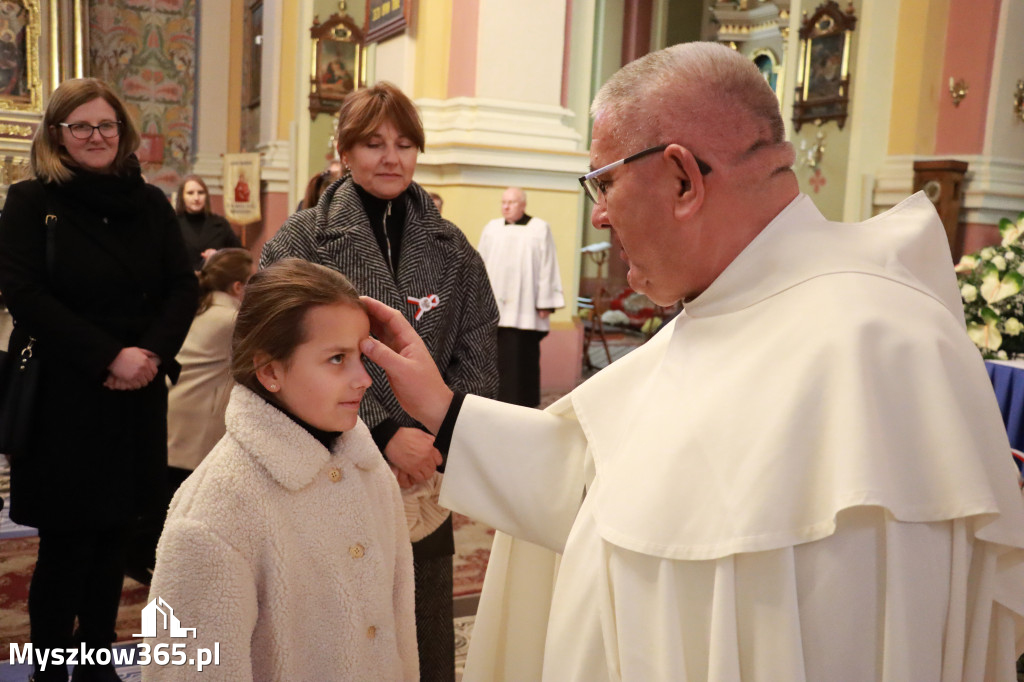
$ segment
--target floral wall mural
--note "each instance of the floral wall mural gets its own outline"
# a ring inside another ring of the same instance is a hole
[[[142,141],[138,154],[147,180],[169,193],[175,190],[181,177],[190,171],[194,137],[196,62],[196,0],[91,0],[89,11],[89,62],[91,75],[109,82],[123,98],[140,129]]]

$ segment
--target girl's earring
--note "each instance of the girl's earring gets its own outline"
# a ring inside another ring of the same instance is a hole
[[[269,390],[273,391],[277,391],[278,390],[278,386],[275,384],[270,384],[269,389]]]

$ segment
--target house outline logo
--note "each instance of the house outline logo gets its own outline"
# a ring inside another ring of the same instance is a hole
[[[173,613],[173,609],[163,598],[158,596],[152,600],[141,610],[141,634],[133,634],[133,637],[153,638],[157,636],[159,616],[162,616],[162,628],[168,631],[170,638],[187,638],[190,632],[193,639],[197,637],[196,628],[182,628],[180,621]]]

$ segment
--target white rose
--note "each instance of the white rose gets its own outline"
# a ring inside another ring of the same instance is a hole
[[[1007,261],[1011,261],[1015,259],[1016,258],[1016,254],[1013,250],[1008,250],[1004,252],[1004,256]]]
[[[1006,260],[1001,256],[998,255],[993,257],[991,261],[994,266],[1000,271],[1005,271],[1007,267]]]
[[[1010,336],[1018,336],[1024,329],[1024,325],[1016,318],[1009,318],[1004,324],[1004,332]]]
[[[996,354],[996,358],[1000,360],[1007,360],[1008,356],[1005,350],[999,350]]]
[[[1021,264],[1021,265],[1016,268],[1016,270],[1019,274],[1024,275],[1024,263]]]
[[[995,248],[990,246],[985,248],[980,251],[980,256],[983,260],[990,261],[996,254]]]
[[[974,302],[977,299],[978,291],[976,287],[970,284],[966,284],[961,287],[961,292],[963,300],[968,303]]]

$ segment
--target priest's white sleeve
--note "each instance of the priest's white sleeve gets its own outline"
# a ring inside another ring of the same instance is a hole
[[[455,425],[440,495],[442,505],[516,537],[561,553],[584,495],[584,459],[587,443],[582,431],[570,414],[563,416],[467,395]]]

